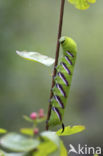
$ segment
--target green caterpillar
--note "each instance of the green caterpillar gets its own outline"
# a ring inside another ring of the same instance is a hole
[[[54,79],[55,83],[55,85],[52,90],[53,95],[51,99],[50,100],[51,108],[51,112],[50,117],[48,121],[48,125],[50,126],[54,126],[60,124],[62,124],[63,129],[64,127],[64,125],[62,121],[63,119],[64,114],[64,110],[66,106],[67,98],[69,93],[72,77],[73,72],[76,58],[77,52],[77,47],[75,42],[71,38],[65,37],[61,37],[59,41],[62,47],[63,51],[63,57],[61,59],[60,64],[56,67],[57,73]]]

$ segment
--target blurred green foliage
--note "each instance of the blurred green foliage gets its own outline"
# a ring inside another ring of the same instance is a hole
[[[49,95],[50,91],[51,81],[52,67],[48,68],[36,63],[31,62],[24,60],[16,55],[16,50],[38,51],[43,54],[52,57],[56,56],[55,55],[58,22],[59,14],[60,0],[21,0],[23,1],[11,0],[7,1],[5,0],[1,0],[0,3],[0,127],[5,128],[9,130],[15,130],[26,125],[23,120],[22,117],[24,114],[29,115],[31,111],[36,111],[43,107],[47,113]],[[68,148],[69,143],[75,144],[79,143],[91,145],[98,146],[102,145],[103,141],[102,133],[103,129],[102,119],[103,117],[103,71],[103,67],[102,63],[103,61],[103,29],[103,23],[102,16],[103,18],[102,0],[98,0],[96,4],[92,5],[89,9],[85,11],[81,11],[76,9],[71,5],[66,2],[65,9],[63,29],[63,35],[70,36],[77,42],[78,46],[78,54],[75,71],[72,83],[72,86],[67,106],[64,120],[66,125],[73,125],[82,124],[86,126],[86,131],[81,134],[73,136],[68,137],[64,139],[64,143]],[[44,125],[41,125],[40,129],[44,129]]]
[[[88,9],[90,7],[90,3],[95,3],[97,1],[95,0],[69,0],[67,1],[74,5],[77,9],[84,10]]]

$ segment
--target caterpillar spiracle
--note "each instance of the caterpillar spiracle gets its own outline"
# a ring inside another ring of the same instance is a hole
[[[51,99],[50,100],[51,108],[51,112],[50,117],[48,121],[48,125],[51,126],[55,126],[59,124],[62,124],[62,127],[64,127],[63,121],[64,111],[65,109],[68,96],[71,84],[72,77],[75,63],[77,52],[77,46],[75,42],[75,41],[68,37],[61,37],[59,41],[62,47],[63,51],[63,56],[60,61],[60,63],[56,68],[56,76],[54,77],[55,85],[52,90],[53,95]]]

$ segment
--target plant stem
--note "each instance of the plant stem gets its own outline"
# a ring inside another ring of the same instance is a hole
[[[59,40],[61,36],[62,30],[63,20],[64,8],[65,0],[61,0],[60,16],[59,22],[58,33],[57,42],[56,51],[55,60],[53,73],[52,78],[52,83],[50,95],[50,99],[51,99],[53,95],[52,90],[53,86],[54,88],[55,83],[54,78],[56,75],[56,68],[54,67],[56,67],[58,63],[59,53],[60,45]],[[48,130],[49,129],[48,122],[49,119],[51,114],[51,103],[49,102],[48,112],[47,117],[46,130]]]

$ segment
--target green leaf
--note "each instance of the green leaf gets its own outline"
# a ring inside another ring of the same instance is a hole
[[[38,146],[40,142],[39,141],[35,139],[35,140],[21,135],[16,133],[10,133],[6,135],[1,138],[0,142],[1,146],[10,150],[17,152],[27,152],[32,150],[36,148],[38,147],[36,146]]]
[[[29,117],[25,115],[23,117],[26,121],[31,122],[33,122],[33,120]]]
[[[57,145],[58,148],[60,145],[60,139],[56,133],[54,132],[48,131],[44,131],[46,132],[42,132],[40,135],[43,137],[46,137],[47,138]]]
[[[55,60],[54,59],[47,56],[41,54],[37,52],[30,52],[20,51],[16,51],[17,54],[22,57],[28,60],[36,62],[43,64],[47,66],[49,66],[53,64]]]
[[[67,152],[64,146],[62,141],[60,139],[55,132],[48,131],[48,132],[46,131],[44,132],[43,132],[40,134],[41,138],[45,141],[42,141],[40,145],[38,147],[38,151],[36,152],[34,152],[33,156],[43,156],[41,155],[49,156],[47,155],[54,156],[67,156]]]
[[[54,156],[54,152],[58,153],[57,155],[60,155],[60,151],[58,152],[57,150],[59,149],[60,145],[60,140],[58,136],[57,136],[55,132],[45,131],[46,132],[42,132],[40,135],[43,140],[44,140],[38,147],[38,153],[37,151],[36,155],[34,154],[33,156],[40,156],[45,155],[46,156],[51,155],[49,156]]]
[[[46,120],[46,117],[45,116],[41,118],[37,118],[36,120],[36,123],[40,123]],[[23,117],[26,121],[34,123],[33,122],[35,121],[33,120],[29,117],[25,115]]]
[[[7,130],[0,128],[0,134],[4,134],[7,133]]]
[[[42,117],[44,118],[39,118],[35,121],[38,123],[40,123],[46,120],[46,117]]]
[[[0,156],[5,156],[5,154],[1,149],[0,152]]]
[[[58,148],[56,151],[48,155],[51,156],[60,156],[60,150]]]
[[[98,154],[94,154],[94,156],[98,156]]]
[[[44,156],[42,155],[47,156],[56,150],[57,148],[56,144],[55,144],[51,141],[48,139],[45,140],[45,141],[41,143],[38,147],[38,151],[36,152],[34,152],[33,156]]]
[[[60,139],[60,145],[58,149],[54,152],[51,154],[49,155],[52,156],[68,156],[67,150],[66,149],[62,141]]]
[[[21,133],[26,135],[33,136],[34,135],[33,130],[32,128],[24,128],[20,129],[20,131]]]
[[[40,134],[44,137],[47,137],[49,139],[54,143],[57,145],[57,150],[56,151],[52,153],[53,154],[49,156],[54,156],[58,155],[63,156],[67,156],[67,152],[66,148],[65,148],[63,143],[60,139],[55,132],[53,132],[47,131],[49,132],[44,132]]]
[[[59,130],[55,133],[59,136],[65,136],[70,135],[81,132],[81,131],[85,130],[85,126],[84,126],[78,125],[80,126],[76,126],[70,127],[71,126],[65,127],[63,134],[62,131],[62,129]]]
[[[5,156],[26,156],[26,154],[20,153],[8,153],[10,154],[6,153]]]
[[[28,154],[24,153],[7,153],[2,150],[0,150],[0,156],[26,156]]]
[[[90,3],[95,3],[97,1],[95,0],[69,0],[67,1],[74,5],[77,9],[84,10],[88,9],[90,6],[89,2]]]
[[[66,149],[62,141],[60,141],[60,156],[67,156],[68,154]]]

